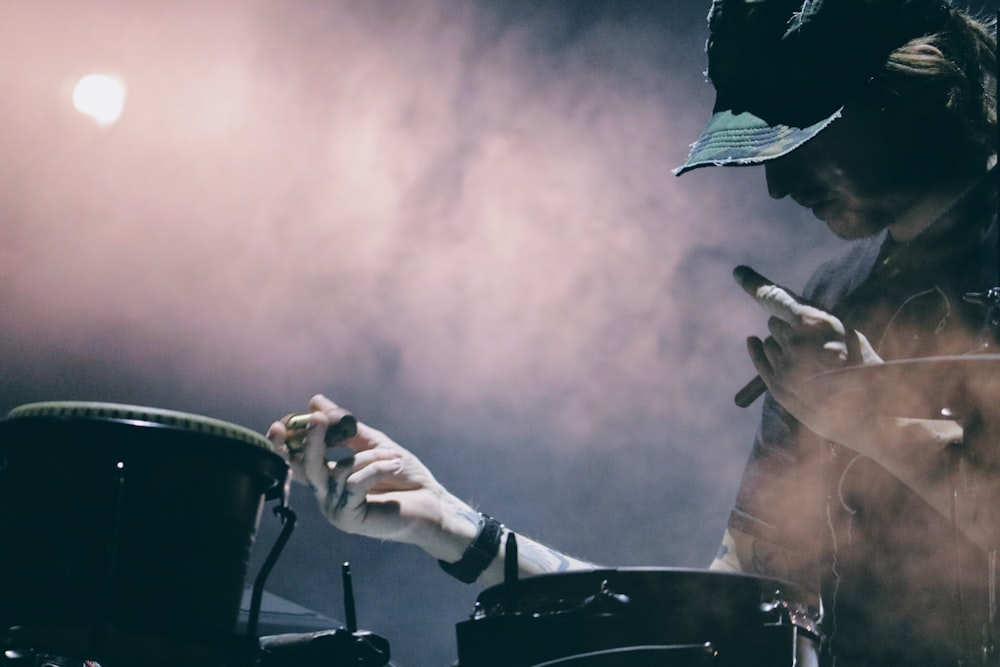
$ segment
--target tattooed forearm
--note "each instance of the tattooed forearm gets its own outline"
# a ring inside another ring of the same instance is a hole
[[[557,551],[530,541],[525,540],[524,542],[519,542],[518,556],[519,560],[531,566],[531,569],[540,572],[567,572],[570,568],[570,560],[563,554]]]

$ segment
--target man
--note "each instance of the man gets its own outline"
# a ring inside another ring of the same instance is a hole
[[[976,384],[965,383],[962,396],[915,392],[900,398],[882,384],[858,383],[846,368],[891,369],[882,361],[989,351],[995,340],[987,308],[966,298],[996,285],[995,182],[989,169],[995,158],[995,44],[984,26],[942,0],[715,0],[710,13],[709,74],[718,95],[712,120],[677,173],[708,165],[763,165],[770,196],[792,198],[850,243],[844,254],[817,271],[800,297],[741,266],[735,278],[771,315],[768,339],[748,338],[749,353],[768,391],[755,444],[714,568],[790,579],[822,595],[825,609],[822,656],[828,665],[949,665],[992,659],[990,554],[996,547],[997,492],[986,434],[997,417],[989,396],[976,396]],[[324,462],[325,427],[346,412],[326,398],[315,396],[303,450],[289,450],[285,422],[275,423],[268,434],[276,449],[290,458],[296,478],[309,482],[330,521],[344,530],[419,545],[462,581],[499,582],[504,571],[506,529],[446,491],[414,455],[364,423],[347,443],[355,457],[337,465]],[[518,535],[518,570],[525,575],[596,567]],[[915,365],[918,375],[901,383],[908,388],[925,386],[937,370]]]

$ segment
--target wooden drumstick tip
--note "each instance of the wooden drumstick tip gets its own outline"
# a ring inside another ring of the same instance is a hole
[[[332,447],[344,440],[354,437],[357,432],[357,420],[352,414],[346,414],[337,421],[328,426],[324,440],[327,447]],[[285,441],[290,451],[299,450],[303,448],[310,416],[309,414],[297,414],[289,417],[286,423],[287,431]]]
[[[734,400],[737,406],[744,408],[749,406],[766,391],[767,387],[758,374],[735,394]]]

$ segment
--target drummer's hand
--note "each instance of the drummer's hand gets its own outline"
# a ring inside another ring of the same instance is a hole
[[[761,378],[774,398],[797,419],[819,435],[846,444],[845,424],[849,422],[830,395],[817,395],[804,381],[818,374],[851,365],[883,363],[865,337],[858,331],[846,331],[842,322],[835,316],[809,304],[789,290],[770,281],[748,267],[740,266],[733,271],[736,280],[771,316],[768,322],[770,336],[763,340],[757,337],[747,338],[748,353]]]
[[[947,517],[952,510],[953,482],[939,472],[950,465],[952,447],[964,440],[963,428],[954,420],[917,418],[910,415],[883,414],[865,400],[865,392],[855,392],[857,386],[848,374],[829,382],[810,383],[805,381],[819,373],[853,365],[884,363],[863,335],[855,331],[847,331],[839,318],[806,303],[787,289],[774,284],[747,267],[738,267],[734,272],[735,279],[771,316],[768,325],[771,336],[764,340],[752,336],[747,342],[749,354],[760,376],[776,400],[805,426],[822,437],[837,442],[872,458]],[[984,548],[996,543],[992,539],[993,522],[958,520],[959,528]]]
[[[272,424],[266,435],[274,448],[289,462],[295,479],[309,485],[315,494],[321,509],[330,522],[344,531],[378,538],[417,544],[436,557],[454,560],[474,533],[479,515],[445,490],[421,461],[382,432],[359,422],[356,435],[337,444],[350,449],[347,457],[335,463],[327,460],[325,438],[327,427],[349,413],[322,395],[317,395],[309,401],[310,414],[304,448],[293,455],[286,444],[287,418]]]

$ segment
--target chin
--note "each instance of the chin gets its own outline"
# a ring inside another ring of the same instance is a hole
[[[827,226],[834,235],[843,240],[856,240],[873,236],[880,232],[886,225],[874,224],[864,220],[852,218],[835,218],[825,222]]]

